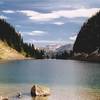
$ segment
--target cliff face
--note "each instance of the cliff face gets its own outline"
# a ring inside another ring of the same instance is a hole
[[[81,28],[81,30],[80,30],[75,42],[73,47],[73,51],[76,53],[82,53],[83,52],[89,54],[96,50],[100,48],[100,12],[98,12],[98,13],[89,19],[88,19],[87,23],[86,21]]]

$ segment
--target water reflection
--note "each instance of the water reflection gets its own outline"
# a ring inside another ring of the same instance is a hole
[[[35,98],[34,96],[32,100],[48,100],[48,97],[46,97],[36,96]]]

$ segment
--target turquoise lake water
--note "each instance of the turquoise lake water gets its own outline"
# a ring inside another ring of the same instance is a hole
[[[22,91],[24,95],[25,94],[28,94],[25,96],[28,96],[29,98],[23,100],[30,100],[29,94],[29,92],[33,84],[40,84],[45,85],[51,88],[53,92],[53,95],[48,99],[39,99],[37,98],[32,100],[62,100],[58,98],[61,98],[63,95],[63,100],[66,100],[67,96],[64,95],[65,92],[61,95],[60,91],[64,91],[63,89],[68,89],[66,90],[65,90],[67,95],[68,90],[78,89],[82,90],[87,89],[87,90],[94,89],[99,91],[100,87],[100,64],[98,63],[91,63],[79,61],[67,60],[24,60],[20,61],[11,61],[3,63],[0,64],[0,95],[3,95],[8,93],[8,96],[19,91]],[[74,99],[71,100],[79,100],[74,98]],[[100,98],[98,97],[99,99],[97,100],[100,100]],[[13,99],[11,100],[15,100],[17,99]],[[100,96],[100,94],[97,95]],[[72,91],[71,94],[73,93]],[[67,99],[70,100],[72,99]]]

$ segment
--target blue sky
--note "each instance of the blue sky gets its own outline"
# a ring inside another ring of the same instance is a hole
[[[17,31],[21,33],[25,42],[29,42],[33,43],[37,46],[44,46],[50,44],[62,44],[73,43],[83,23],[84,22],[90,17],[100,10],[100,0],[0,0],[0,18],[4,18],[5,19],[15,27]]]

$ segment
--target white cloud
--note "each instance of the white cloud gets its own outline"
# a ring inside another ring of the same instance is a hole
[[[1,12],[9,14],[14,13],[16,12],[12,10],[4,10]]]
[[[35,11],[27,10],[23,10],[21,11],[17,11],[29,17],[29,19],[37,21],[47,21],[58,18],[60,17],[54,13],[46,13],[48,14],[44,13],[40,13]]]
[[[77,37],[77,35],[75,35],[68,38],[72,41],[75,41]]]
[[[30,40],[26,40],[24,41],[28,43],[32,43],[37,47],[44,47],[48,45],[56,45],[54,44],[59,45],[64,45],[68,43],[74,43],[72,41],[60,40],[59,39],[53,40],[41,40],[29,39]]]
[[[22,26],[20,25],[14,25],[19,28]]]
[[[69,42],[62,40],[57,39],[59,40],[37,40],[32,39],[25,41],[31,43],[37,44],[35,43],[44,44],[65,44]]]
[[[100,10],[100,8],[91,8],[89,9],[84,8],[80,9],[70,10],[65,10],[53,11],[49,13],[42,13],[30,10],[26,10],[16,11],[19,12],[29,17],[29,19],[33,20],[34,21],[49,21],[59,18],[64,17],[65,18],[69,18],[84,17],[90,17],[98,11]]]
[[[75,36],[76,35],[79,33],[74,32],[72,33],[71,34]]]
[[[36,31],[28,32],[20,32],[24,35],[27,34],[25,35],[37,36],[43,36],[47,34],[48,33],[44,31],[34,30]]]
[[[70,19],[68,20],[69,22],[74,23],[80,24],[84,23],[84,18],[83,20],[80,18],[76,19]]]
[[[64,24],[63,22],[54,22],[53,24],[60,26]]]
[[[0,15],[0,19],[7,19],[9,18],[3,15]]]

